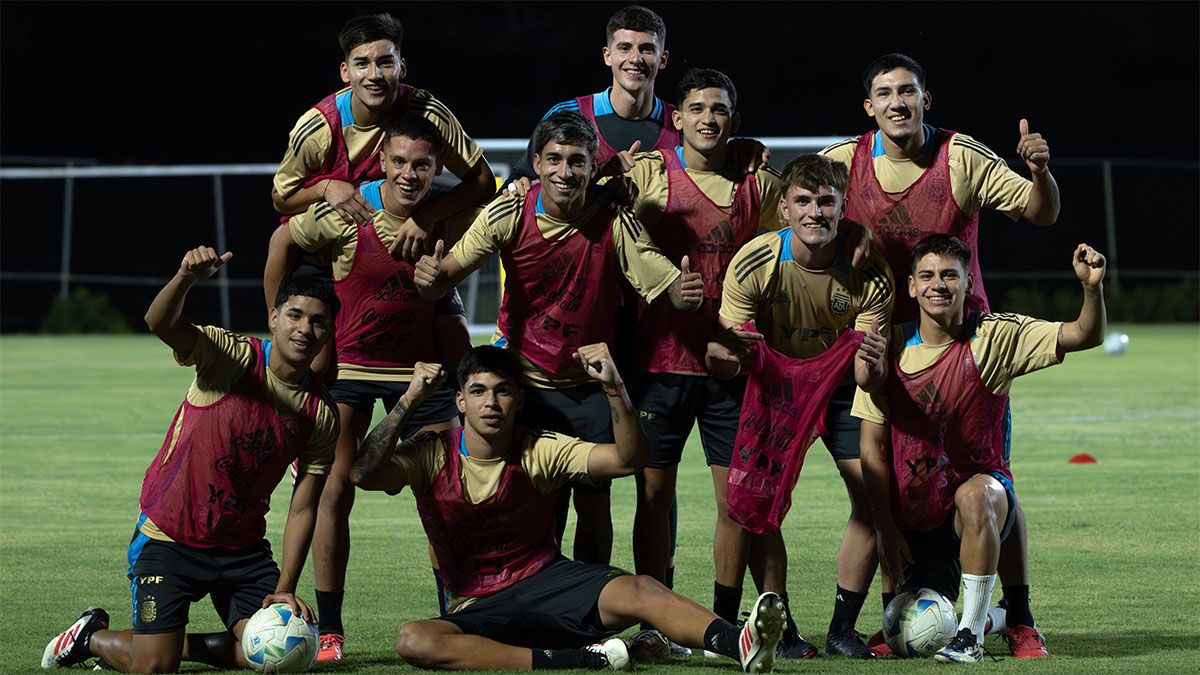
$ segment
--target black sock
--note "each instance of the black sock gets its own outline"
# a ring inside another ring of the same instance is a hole
[[[441,617],[449,614],[448,605],[449,598],[439,572],[437,568],[432,568],[433,575],[435,580],[437,596],[437,603]]]
[[[893,592],[888,592],[884,591],[881,595],[882,600],[883,608],[885,612],[892,601],[896,597],[897,593]]]
[[[736,625],[722,618],[717,618],[712,621],[706,629],[704,635],[705,648],[713,652],[721,654],[740,661],[738,643],[740,635],[740,630]]]
[[[587,667],[585,655],[590,653],[583,649],[568,649],[550,650],[532,649],[532,669],[536,670],[553,669],[571,669]]]
[[[1022,626],[1034,626],[1034,619],[1031,612],[1029,601],[1029,585],[1014,585],[1012,586],[1003,586],[1003,594],[1007,604],[1007,615],[1006,622],[1009,627]]]
[[[791,612],[789,600],[787,592],[779,594],[784,606],[785,616],[785,632],[792,633],[798,633],[798,629]]]
[[[713,612],[731,624],[736,622],[740,608],[743,591],[740,587],[730,587],[714,582],[713,601]]]
[[[344,597],[344,591],[323,591],[315,590],[319,627],[319,633],[323,634],[328,633],[345,634],[342,622],[342,608]]]
[[[831,620],[828,633],[833,634],[841,633],[849,630],[853,630],[867,595],[866,593],[851,592],[837,585],[833,616]]]

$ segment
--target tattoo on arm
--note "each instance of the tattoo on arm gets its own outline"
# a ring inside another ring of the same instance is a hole
[[[394,452],[401,432],[410,417],[408,409],[402,402],[398,402],[391,412],[373,429],[359,446],[356,452],[356,460],[351,469],[351,477],[360,479],[374,472],[377,467]]]

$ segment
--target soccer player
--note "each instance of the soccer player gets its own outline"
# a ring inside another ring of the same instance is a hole
[[[789,358],[819,360],[843,333],[854,328],[867,334],[854,360],[853,376],[846,375],[826,408],[824,442],[835,460],[850,497],[851,511],[838,555],[835,606],[825,645],[828,653],[859,658],[873,657],[854,628],[876,567],[874,534],[859,461],[859,424],[849,413],[858,387],[869,391],[882,384],[884,353],[893,300],[892,282],[885,260],[872,250],[860,272],[851,266],[852,251],[844,221],[845,193],[848,180],[846,166],[821,155],[804,153],[785,166],[780,179],[783,191],[780,209],[788,227],[753,238],[735,255],[725,275],[718,321],[727,331],[709,343],[707,365],[718,378],[732,378],[750,363],[756,341],[765,340],[766,345]],[[741,330],[741,325],[754,321],[757,332]]]
[[[1017,151],[1031,172],[1031,179],[1024,179],[986,146],[965,134],[926,125],[923,119],[932,102],[923,66],[903,54],[887,54],[869,63],[863,81],[867,97],[862,104],[867,115],[875,119],[878,130],[830,146],[821,152],[852,167],[847,216],[872,228],[883,249],[895,279],[908,275],[912,246],[929,233],[940,232],[960,237],[972,251],[971,271],[976,281],[967,302],[968,310],[987,312],[989,307],[978,262],[978,224],[980,208],[999,210],[1014,221],[1022,217],[1038,226],[1054,224],[1061,206],[1057,183],[1049,170],[1049,145],[1040,134],[1030,132],[1027,120],[1020,119]],[[1031,630],[1008,632],[1014,657],[1046,656],[1040,635],[1033,628],[1030,610],[1025,517],[1018,505],[1014,535],[1007,540],[1001,558],[1001,574],[1010,626],[1025,626]],[[903,296],[897,301],[895,320],[906,321],[917,318],[917,305]],[[870,642],[886,652],[879,633]],[[893,594],[884,589],[885,607]]]
[[[421,298],[412,280],[413,266],[389,254],[402,222],[428,202],[440,198],[431,189],[445,151],[444,139],[437,127],[422,116],[410,114],[400,117],[387,128],[377,160],[387,178],[362,184],[358,191],[375,210],[369,222],[358,224],[349,221],[323,200],[279,227],[272,239],[263,284],[270,297],[290,269],[289,261],[305,251],[333,260],[334,288],[344,309],[336,325],[335,348],[338,378],[328,389],[337,406],[341,427],[334,464],[321,494],[313,550],[321,635],[320,660],[339,660],[343,652],[345,636],[341,613],[350,547],[349,517],[354,503],[354,489],[347,476],[358,444],[366,433],[377,399],[390,409],[409,386],[416,362],[443,363],[453,367],[471,345],[462,305],[455,290],[436,302]],[[415,412],[405,438],[421,429],[444,430],[458,425],[458,414],[453,405],[453,391],[447,387],[433,394],[421,409]],[[469,210],[434,228],[436,235],[453,240],[467,227],[474,212]]]
[[[340,215],[355,223],[368,222],[376,211],[357,189],[359,183],[384,177],[377,158],[382,138],[391,119],[407,112],[425,117],[439,128],[447,147],[441,163],[462,181],[441,199],[427,203],[406,217],[397,231],[396,255],[411,262],[424,253],[429,230],[440,222],[486,202],[495,192],[494,176],[482,152],[447,107],[428,92],[402,83],[408,69],[401,53],[402,23],[387,13],[355,17],[346,23],[337,37],[345,58],[340,67],[341,79],[348,87],[322,99],[299,119],[289,137],[288,145],[274,180],[272,199],[278,213],[287,215],[301,213],[318,200],[329,203]]]
[[[106,666],[125,672],[169,672],[178,669],[181,659],[206,663],[225,669],[247,667],[239,641],[248,618],[261,608],[280,601],[311,621],[314,617],[308,605],[293,594],[307,554],[324,477],[332,462],[338,419],[318,380],[310,376],[310,364],[331,336],[338,303],[328,283],[308,277],[289,280],[282,285],[270,319],[271,339],[264,341],[211,326],[197,327],[181,317],[189,288],[214,273],[233,256],[202,246],[186,253],[176,274],[152,301],[145,318],[150,329],[171,348],[178,363],[195,366],[196,376],[143,480],[139,516],[129,550],[133,630],[110,630],[108,612],[91,608],[45,647],[42,668],[68,667],[97,656]],[[290,464],[299,457],[299,470],[284,531],[281,574],[265,536],[270,496]],[[209,595],[228,631],[209,634],[186,634],[190,605]]]
[[[400,629],[395,649],[407,663],[424,668],[490,670],[567,669],[632,669],[629,651],[620,639],[607,639],[638,621],[650,621],[676,642],[698,648],[702,646],[739,661],[746,672],[769,672],[783,623],[782,603],[774,593],[761,595],[742,629],[645,576],[634,576],[616,567],[565,560],[559,550],[555,527],[556,492],[568,481],[605,481],[630,475],[644,465],[649,451],[638,416],[605,344],[583,345],[570,355],[604,393],[613,429],[613,442],[596,444],[548,431],[517,427],[517,413],[525,402],[524,369],[514,351],[488,346],[474,348],[459,364],[457,406],[465,416],[465,426],[438,434],[426,433],[396,445],[412,411],[398,405],[370,434],[350,475],[361,488],[395,494],[409,485],[451,593],[451,613],[440,618],[406,623]]]
[[[692,68],[685,74],[678,87],[678,109],[672,113],[672,123],[682,136],[682,146],[640,154],[628,176],[638,189],[634,210],[658,246],[673,263],[679,264],[685,255],[705,280],[703,309],[695,313],[681,316],[664,297],[652,303],[641,302],[636,330],[634,398],[652,447],[647,467],[638,476],[638,504],[634,527],[634,558],[638,573],[650,575],[672,587],[674,526],[669,517],[674,500],[677,470],[686,440],[698,421],[706,460],[712,471],[717,507],[717,519],[713,544],[715,575],[713,607],[718,616],[734,622],[739,613],[742,580],[750,544],[742,529],[729,518],[725,495],[730,457],[738,422],[744,378],[724,382],[710,376],[704,364],[705,345],[716,328],[722,280],[735,251],[763,230],[777,230],[781,225],[779,180],[767,170],[749,174],[730,166],[727,142],[739,125],[736,88],[729,78],[716,70]],[[787,607],[786,589],[771,579],[762,589],[779,592]]]
[[[996,578],[1001,543],[1013,529],[1016,497],[1004,450],[1007,432],[1002,423],[1012,379],[1061,362],[1066,354],[1102,344],[1106,321],[1103,298],[1104,256],[1085,244],[1079,244],[1072,255],[1072,267],[1084,290],[1084,301],[1077,320],[1066,323],[1044,321],[1017,314],[981,313],[963,309],[974,288],[970,247],[955,237],[935,233],[915,245],[907,290],[921,310],[918,321],[897,325],[885,391],[856,401],[854,415],[862,419],[862,463],[878,536],[881,567],[906,591],[928,586],[954,600],[963,584],[963,612],[956,637],[934,657],[940,661],[966,663],[981,662],[985,619]]]
[[[595,158],[598,175],[618,175],[628,168],[617,155],[625,150],[627,163],[633,153],[626,148],[670,151],[679,145],[679,133],[672,123],[673,106],[654,95],[656,75],[667,65],[666,30],[662,17],[640,5],[630,5],[614,13],[606,25],[603,55],[605,63],[612,70],[612,85],[602,92],[581,96],[552,106],[542,119],[556,112],[567,110],[579,112],[595,126],[599,138]],[[506,183],[523,179],[527,182],[539,177],[532,163],[537,150],[532,137],[525,156],[518,161]]]
[[[702,300],[703,283],[684,258],[681,271],[658,251],[633,212],[618,205],[612,192],[590,186],[598,140],[593,126],[577,112],[558,112],[545,119],[535,132],[535,164],[541,181],[522,197],[503,194],[491,203],[444,258],[441,244],[417,263],[414,279],[425,298],[438,298],[498,252],[507,272],[495,342],[515,349],[525,365],[529,386],[522,418],[537,426],[571,434],[591,442],[610,442],[612,433],[604,395],[570,356],[579,345],[600,342],[612,344],[616,338],[613,323],[622,276],[648,301],[665,294],[674,308],[693,312]],[[612,530],[607,486],[581,485],[574,496],[578,516],[574,552],[578,560],[607,564],[611,554]],[[565,510],[559,527],[565,527]]]

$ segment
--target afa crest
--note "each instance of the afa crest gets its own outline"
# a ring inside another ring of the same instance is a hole
[[[830,304],[831,311],[836,315],[844,315],[850,310],[850,297],[843,292],[838,291],[831,297]]]

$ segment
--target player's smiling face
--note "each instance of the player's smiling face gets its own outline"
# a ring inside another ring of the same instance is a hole
[[[614,84],[631,93],[637,93],[648,88],[652,90],[658,71],[667,65],[668,53],[655,33],[620,29],[613,32],[608,43],[603,50],[605,63],[612,69]]]
[[[425,197],[441,169],[434,146],[427,140],[410,138],[406,136],[397,135],[389,138],[381,151],[382,167],[385,173],[391,196],[396,204],[405,209],[412,209]]]
[[[909,295],[916,299],[922,313],[943,323],[961,316],[966,298],[970,293],[973,280],[969,275],[963,262],[951,255],[940,255],[936,253],[928,253],[917,261],[909,278]]]
[[[560,212],[569,210],[574,206],[581,203],[586,195],[586,188],[591,179],[594,168],[593,158],[582,145],[562,144],[551,140],[533,157],[533,168],[538,175],[542,186],[543,206],[547,206],[547,200]]]
[[[290,296],[280,307],[272,309],[270,320],[272,339],[272,346],[287,363],[307,368],[311,362],[320,352],[332,335],[332,320],[329,309],[326,304],[317,298],[296,295]]]
[[[906,141],[919,133],[923,123],[923,113],[930,108],[931,95],[923,89],[912,72],[904,68],[898,68],[877,75],[873,78],[869,96],[864,102],[864,109],[868,115],[874,117],[880,130],[898,145],[904,146]]]
[[[470,374],[456,398],[459,411],[464,414],[467,425],[478,435],[489,439],[511,434],[517,413],[523,405],[524,399],[523,391],[519,384],[497,373],[488,372]]]
[[[367,109],[377,109],[389,106],[394,102],[399,83],[406,73],[406,67],[397,47],[391,40],[382,39],[360,45],[352,49],[347,59],[341,65],[341,76],[344,83],[350,85],[354,95]]]
[[[694,89],[689,92],[678,109],[673,114],[673,124],[682,134],[684,143],[700,153],[707,154],[725,146],[729,137],[738,128],[739,116],[733,109],[728,92],[715,86],[702,89]]]
[[[836,240],[839,224],[844,215],[844,196],[832,186],[822,186],[818,192],[796,185],[789,185],[781,200],[781,212],[794,233],[806,247],[817,249],[831,244]]]

